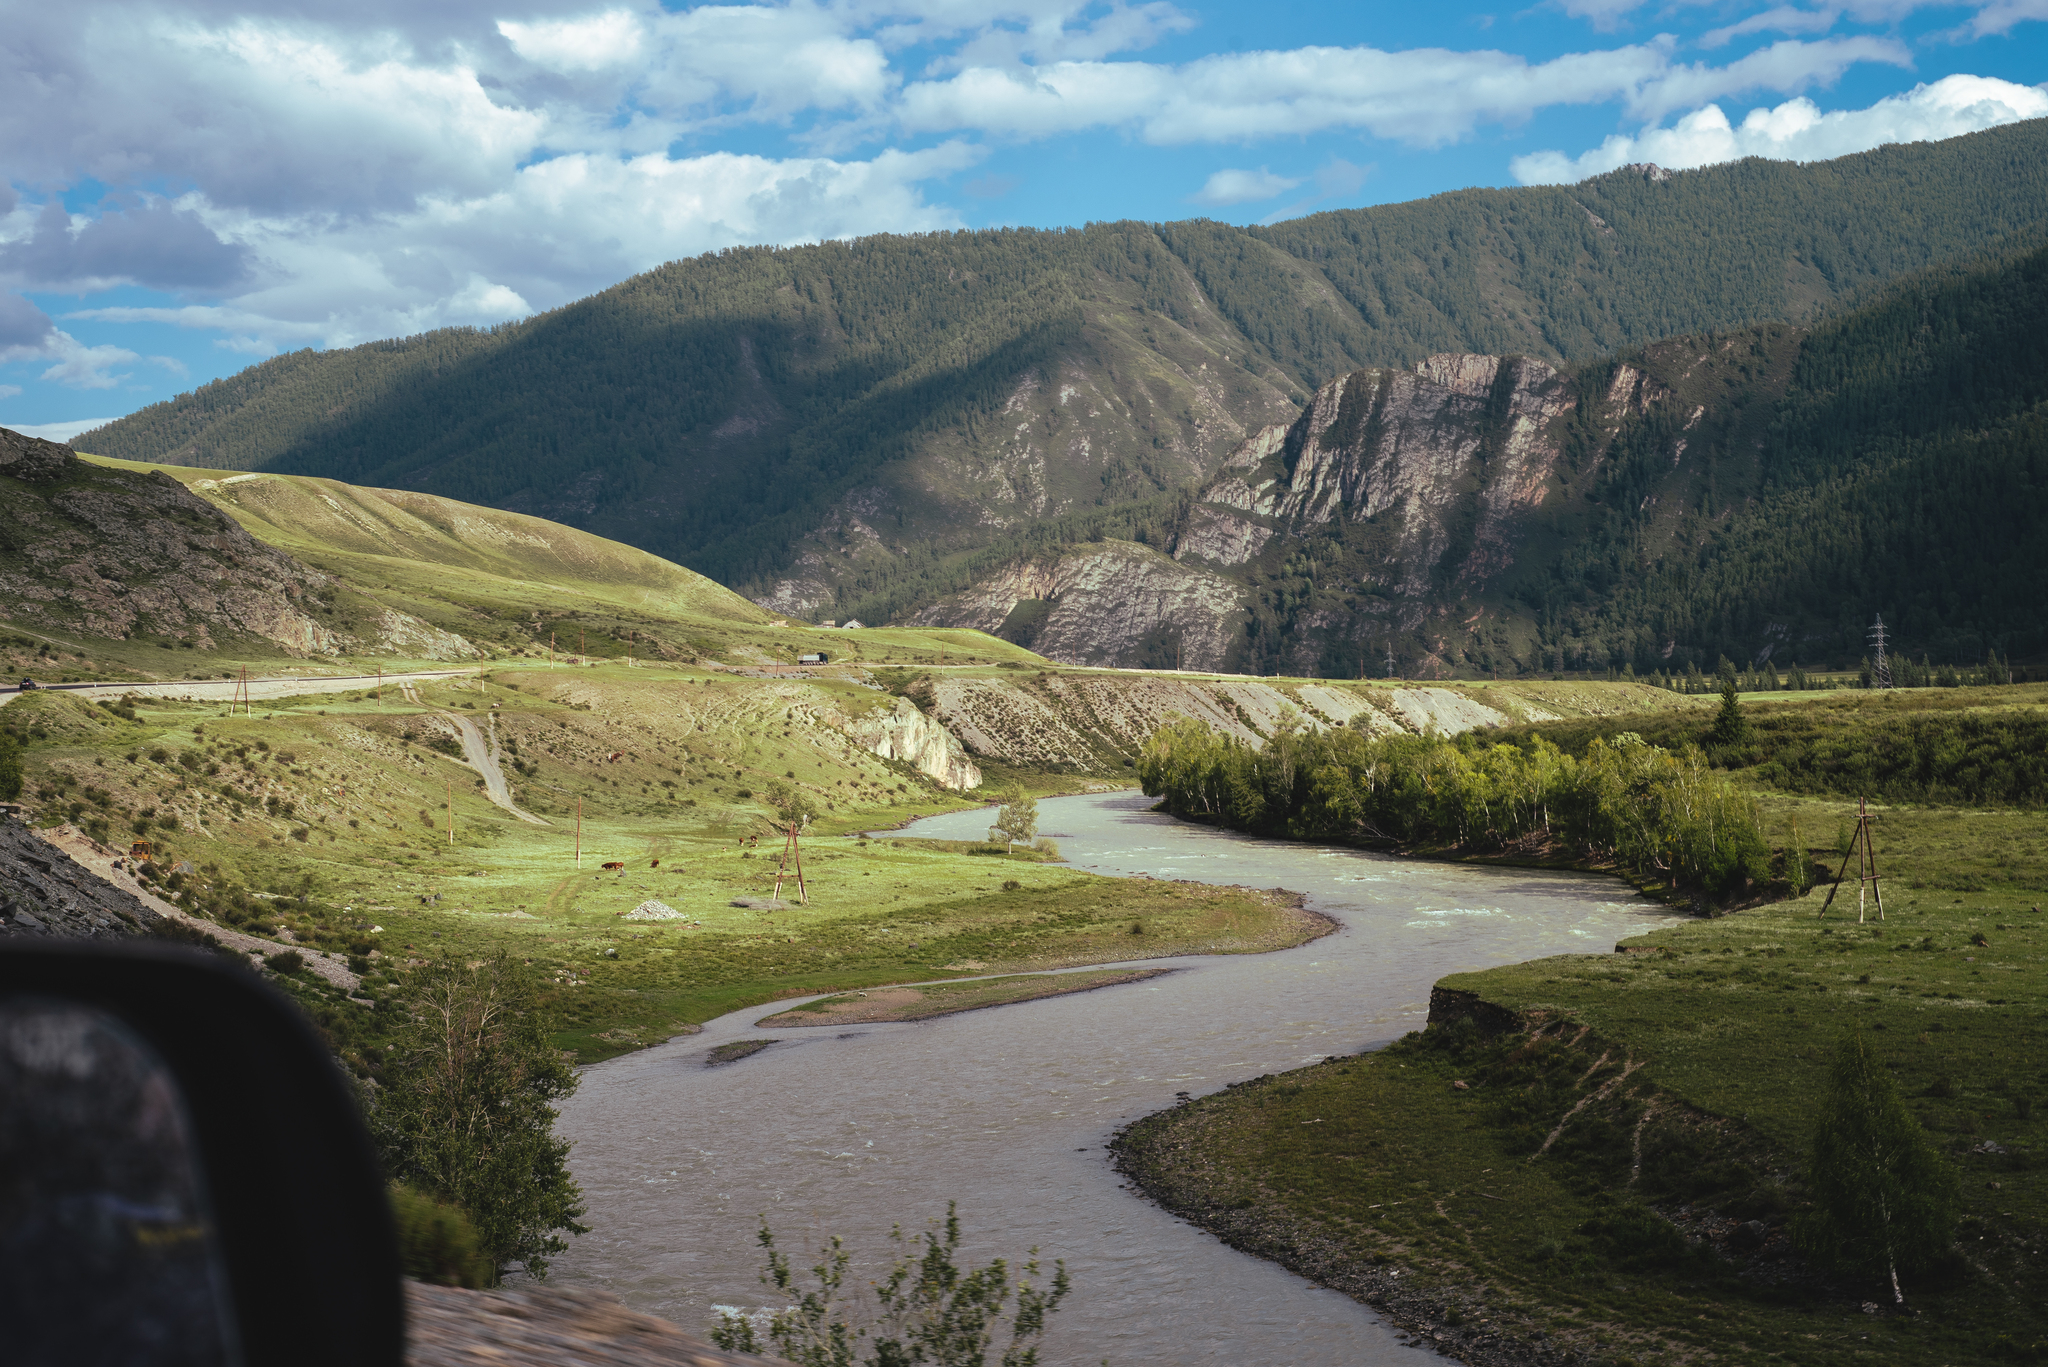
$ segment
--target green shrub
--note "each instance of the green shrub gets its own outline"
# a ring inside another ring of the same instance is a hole
[[[283,975],[292,975],[301,972],[305,966],[305,961],[302,955],[294,950],[285,950],[267,957],[265,961],[266,966],[274,972]]]
[[[392,1212],[397,1229],[401,1268],[407,1278],[439,1285],[478,1288],[494,1284],[496,1271],[490,1259],[480,1250],[478,1236],[469,1218],[456,1206],[437,1201],[396,1182],[389,1189]]]

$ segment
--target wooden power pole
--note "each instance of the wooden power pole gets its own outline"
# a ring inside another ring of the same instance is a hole
[[[808,906],[807,891],[801,867],[801,855],[797,824],[791,823],[787,829],[786,838],[773,895],[779,901],[786,870],[793,859],[795,880],[799,891],[801,905]]]
[[[1849,859],[1859,859],[1859,925],[1865,922],[1866,897],[1874,898],[1879,920],[1885,919],[1878,876],[1876,872],[1871,827],[1874,818],[1867,812],[1866,800],[1859,797],[1859,813],[1855,836],[1835,883],[1823,905],[1820,915],[1824,918],[1842,883]]]
[[[452,778],[448,783],[447,807],[448,815],[448,834],[449,842],[452,848],[455,841],[455,831],[452,792]]]

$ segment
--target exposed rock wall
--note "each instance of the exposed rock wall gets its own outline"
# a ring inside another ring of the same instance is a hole
[[[1541,504],[1563,446],[1557,423],[1577,402],[1571,386],[1553,367],[1535,359],[1451,354],[1430,356],[1410,371],[1366,368],[1319,388],[1305,411],[1282,433],[1263,432],[1227,462],[1225,475],[1204,491],[1203,503],[1267,517],[1295,531],[1343,517],[1361,521],[1394,512],[1401,530],[1392,575],[1400,595],[1423,599],[1445,575],[1475,586],[1511,564],[1519,515]],[[1476,504],[1469,534],[1454,528],[1453,508],[1469,500]]]
[[[871,714],[846,723],[846,731],[873,753],[887,759],[906,761],[947,788],[966,790],[981,785],[981,770],[969,759],[960,741],[940,722],[928,717],[907,699],[899,698],[891,711]]]
[[[1020,602],[1033,599],[1049,604],[1049,611],[1022,644],[1061,663],[1092,665],[1176,664],[1198,670],[1222,668],[1241,626],[1244,591],[1231,580],[1195,565],[1181,563],[1153,549],[1130,542],[1106,541],[1071,548],[1062,554],[1018,562],[970,589],[924,609],[914,619],[918,625],[974,628],[997,633]],[[1148,649],[1155,658],[1140,659]]]

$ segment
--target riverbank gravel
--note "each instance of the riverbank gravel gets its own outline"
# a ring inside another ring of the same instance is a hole
[[[631,1309],[607,1292],[583,1287],[532,1286],[506,1291],[475,1291],[406,1282],[407,1367],[670,1367],[789,1367],[781,1360],[724,1352],[667,1321]]]

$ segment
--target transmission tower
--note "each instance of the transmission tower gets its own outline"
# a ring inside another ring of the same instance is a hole
[[[1869,633],[1872,644],[1871,669],[1871,688],[1890,690],[1893,686],[1885,647],[1886,631],[1880,615],[1875,615],[1874,624]]]
[[[1385,677],[1392,679],[1395,674],[1395,667],[1394,656],[1391,646],[1391,639],[1387,639],[1385,657],[1386,672]]]

